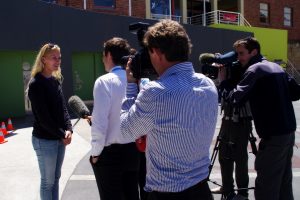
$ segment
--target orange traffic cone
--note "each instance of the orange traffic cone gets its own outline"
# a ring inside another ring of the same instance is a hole
[[[3,122],[2,121],[1,130],[4,135],[7,135],[8,133],[6,129],[5,123]]]
[[[5,139],[2,131],[0,128],[0,144],[2,144],[6,142],[8,141],[6,140]]]
[[[13,125],[12,124],[11,118],[8,118],[7,127],[7,131],[13,131],[14,129]]]

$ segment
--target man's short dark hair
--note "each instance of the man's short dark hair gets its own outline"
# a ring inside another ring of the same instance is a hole
[[[236,41],[233,46],[235,49],[240,46],[243,46],[247,49],[249,53],[251,52],[255,49],[257,49],[258,54],[260,54],[260,45],[256,38],[252,37],[245,37],[247,38],[241,39]]]
[[[127,40],[117,37],[113,37],[113,38],[106,41],[103,46],[104,50],[104,54],[107,55],[108,52],[110,52],[112,56],[112,59],[115,65],[121,65],[121,58],[130,54],[130,50],[131,48]]]

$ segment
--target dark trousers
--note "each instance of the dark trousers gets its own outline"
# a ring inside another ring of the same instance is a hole
[[[250,131],[252,131],[252,125],[251,120],[247,119],[242,119],[238,122],[234,122],[231,120],[224,120],[223,118],[219,135],[221,138],[219,148],[219,161],[221,169],[222,183],[223,194],[226,195],[234,191],[234,178],[233,180],[234,164],[235,166],[235,174],[236,182],[238,189],[238,193],[243,196],[248,197],[248,189],[242,189],[244,188],[248,188],[249,181],[248,168],[248,150],[247,150]]]
[[[134,142],[129,144],[114,144],[104,148],[96,164],[91,163],[95,176],[101,200],[139,200],[138,183],[139,152],[138,152]]]
[[[258,200],[272,199],[273,200],[293,200],[292,177],[293,179],[292,170],[292,166],[293,146],[295,142],[295,133],[285,135],[277,136],[273,136],[267,139],[263,139],[260,141],[258,153],[256,157],[255,164],[255,168],[257,172],[257,177],[255,181],[255,199]]]
[[[139,184],[140,194],[141,200],[147,200],[148,193],[145,190],[144,192],[144,188],[146,180],[146,159],[145,154],[144,152],[140,152],[140,158],[139,175]]]
[[[213,200],[213,198],[207,182],[207,180],[205,180],[183,191],[179,192],[150,192],[148,196],[148,200]]]

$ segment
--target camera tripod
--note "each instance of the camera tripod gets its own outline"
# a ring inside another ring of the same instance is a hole
[[[220,143],[225,143],[227,148],[231,150],[234,148],[235,144],[232,140],[230,133],[228,137],[229,137],[228,141],[224,142],[224,137],[223,139],[224,134],[222,130],[223,129],[221,129],[218,136],[217,136],[215,145],[213,149],[213,152],[211,156],[211,163],[209,167],[208,181],[209,181],[218,186],[222,187],[223,186],[215,181],[210,180],[210,178],[211,172],[220,148]],[[257,148],[255,143],[256,139],[254,136],[252,132],[251,117],[245,117],[239,119],[242,124],[249,135],[248,134],[248,139],[251,145],[252,151],[252,152],[255,156],[257,152]],[[226,194],[223,191],[221,194],[221,200],[234,199],[235,193],[241,191],[245,190],[254,189],[254,187],[248,187],[246,188],[234,188],[233,191]],[[233,120],[228,124],[230,125],[235,122],[235,118],[227,119],[228,120]],[[228,128],[227,132],[230,132],[231,127],[229,126],[228,127],[225,126],[220,128]],[[228,156],[226,152],[226,158],[223,159],[231,159],[231,154]],[[221,122],[224,123],[224,122],[225,121]]]

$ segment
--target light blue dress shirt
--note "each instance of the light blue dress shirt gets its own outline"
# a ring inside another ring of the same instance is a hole
[[[138,94],[138,86],[133,83],[127,84],[126,97],[122,104],[121,117],[121,132],[123,136],[135,139],[143,135],[147,135],[146,157],[147,161],[146,191],[173,192],[180,192],[190,187],[207,178],[210,164],[209,151],[216,125],[218,106],[218,96],[216,88],[213,82],[202,74],[195,73],[192,65],[189,61],[175,65],[168,69],[164,73],[158,80],[147,83]]]
[[[93,93],[94,99],[94,105],[92,115],[91,138],[91,155],[96,156],[100,155],[104,147],[113,144],[124,144],[129,143],[135,141],[132,139],[125,139],[121,137],[120,128],[120,113],[122,101],[125,95],[126,87],[127,84],[126,73],[120,66],[116,66],[110,71],[111,72],[101,76],[95,81]]]

